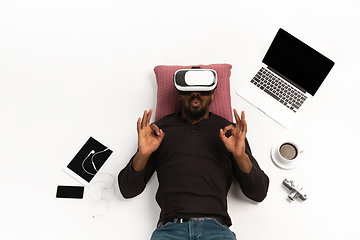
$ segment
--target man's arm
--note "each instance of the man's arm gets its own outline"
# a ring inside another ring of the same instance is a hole
[[[136,172],[132,167],[134,159],[136,155],[134,155],[130,160],[125,168],[124,167],[118,175],[118,182],[120,190],[121,193],[124,198],[131,198],[136,196],[143,192],[145,188],[148,181],[151,177],[154,172],[154,168],[153,161],[152,162],[150,158],[145,168],[143,170]]]
[[[269,179],[267,175],[263,172],[256,160],[253,156],[249,144],[246,138],[246,153],[252,163],[252,168],[250,173],[245,173],[239,168],[237,163],[234,160],[233,166],[235,177],[239,183],[241,189],[245,196],[254,201],[259,202],[263,201],[267,195],[269,184]]]
[[[245,173],[250,173],[252,167],[252,163],[249,158],[245,151],[246,147],[245,141],[247,130],[247,125],[245,119],[245,113],[243,110],[241,114],[241,120],[236,110],[234,108],[234,114],[236,122],[236,128],[232,125],[227,125],[224,129],[220,129],[220,138],[224,143],[226,147],[233,155],[237,163],[239,168]],[[225,134],[227,131],[231,131],[232,135],[230,137],[226,137]]]
[[[138,118],[137,124],[138,140],[138,151],[131,159],[127,166],[120,172],[118,176],[118,180],[120,191],[125,198],[130,198],[135,196],[141,193],[144,189],[148,180],[149,180],[154,171],[153,164],[149,164],[152,166],[147,167],[150,158],[152,153],[157,150],[161,143],[165,135],[163,131],[155,124],[150,125],[150,120],[152,112],[151,109],[148,113],[145,109],[142,119]]]
[[[140,171],[144,169],[149,158],[152,153],[157,150],[161,143],[165,135],[165,133],[155,124],[150,125],[150,121],[152,112],[152,108],[147,114],[146,110],[144,111],[143,118],[138,118],[137,124],[138,140],[138,144],[139,150],[136,154],[134,160],[133,158],[132,166],[135,171]],[[156,132],[156,135],[153,133]]]
[[[235,177],[238,181],[243,192],[246,196],[255,201],[260,202],[266,197],[269,183],[269,180],[267,176],[260,168],[254,157],[252,156],[251,151],[246,139],[247,127],[245,119],[245,112],[243,111],[240,118],[235,108],[234,110],[234,114],[236,122],[236,126],[230,125],[220,130],[220,137],[224,143],[226,147],[233,155],[236,162],[236,166],[234,166]],[[225,134],[227,131],[231,131],[232,135],[230,137],[226,137]]]

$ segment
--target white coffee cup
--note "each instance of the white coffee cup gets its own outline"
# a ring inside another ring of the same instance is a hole
[[[291,169],[296,167],[300,164],[301,156],[304,151],[298,144],[293,141],[289,140],[285,141],[282,141],[276,144],[272,147],[271,154],[272,159],[275,164],[279,167],[285,169]]]

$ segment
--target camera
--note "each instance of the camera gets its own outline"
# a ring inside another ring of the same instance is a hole
[[[304,201],[308,198],[307,189],[306,191],[303,187],[296,183],[291,179],[287,177],[283,181],[283,185],[289,189],[291,191],[289,195],[288,194],[288,198],[292,201],[299,197],[299,198]]]

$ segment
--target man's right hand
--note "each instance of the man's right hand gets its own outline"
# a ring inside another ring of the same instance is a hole
[[[148,113],[145,109],[142,120],[139,116],[137,123],[138,141],[138,146],[139,150],[134,159],[133,164],[133,169],[136,171],[140,171],[145,168],[148,159],[153,152],[157,150],[161,143],[165,135],[165,133],[155,124],[150,125],[150,121],[152,113],[152,109],[150,109]]]

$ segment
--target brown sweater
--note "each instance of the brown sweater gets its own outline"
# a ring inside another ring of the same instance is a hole
[[[219,136],[220,129],[232,123],[221,117],[211,113],[209,117],[193,125],[184,120],[177,114],[172,114],[159,120],[155,123],[165,132],[165,136],[160,146],[150,157],[145,169],[137,173],[131,168],[134,155],[128,164],[118,175],[118,180],[121,193],[126,198],[134,197],[142,192],[152,175],[156,170],[159,183],[156,200],[161,209],[160,221],[170,220],[174,218],[205,217],[220,217],[230,227],[231,220],[227,212],[227,195],[234,176],[239,183],[242,192],[249,198],[257,202],[261,202],[266,197],[269,183],[268,177],[261,169],[252,154],[249,145],[246,139],[246,151],[253,165],[251,172],[247,174],[240,170],[233,156],[226,148]]]

